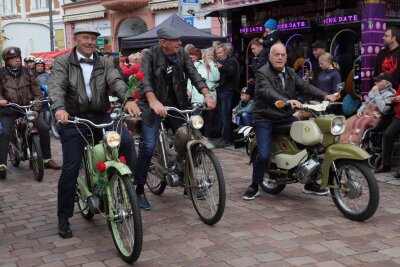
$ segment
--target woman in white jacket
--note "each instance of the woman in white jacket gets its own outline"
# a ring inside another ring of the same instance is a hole
[[[214,48],[209,48],[205,50],[203,57],[201,52],[199,49],[195,49],[191,52],[191,56],[195,66],[200,75],[205,79],[208,87],[211,88],[218,82],[220,78],[220,74],[218,69],[215,65],[214,58]],[[204,124],[203,132],[204,136],[209,137],[212,131],[213,120],[216,119],[214,110],[210,111],[207,110],[203,112]],[[187,89],[189,98],[191,96],[191,103],[202,103],[204,100],[204,96],[198,92],[194,86],[192,86],[191,82],[192,81],[188,80]],[[216,91],[210,93],[216,101],[217,98]]]

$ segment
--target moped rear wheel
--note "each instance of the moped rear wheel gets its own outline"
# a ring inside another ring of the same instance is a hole
[[[336,206],[346,218],[356,221],[363,221],[373,216],[377,209],[379,204],[379,188],[375,177],[367,163],[358,161],[347,160],[345,161],[340,161],[336,164],[337,172],[337,177],[335,177],[333,171],[331,171],[331,183],[334,187],[330,189],[332,199]]]
[[[285,184],[281,185],[277,184],[275,180],[267,178],[264,177],[263,181],[264,182],[260,185],[263,190],[267,193],[276,195],[280,193],[284,190],[286,186]]]
[[[223,172],[219,161],[212,151],[203,147],[197,147],[193,155],[194,173],[190,175],[189,182],[189,190],[194,207],[197,213],[203,222],[207,224],[212,225],[216,223],[221,219],[224,212],[226,199],[226,192]]]
[[[114,243],[121,257],[125,262],[130,263],[134,262],[139,258],[142,247],[143,235],[141,215],[136,195],[131,180],[128,176],[121,176],[118,172],[114,172],[109,179],[110,183],[111,199],[108,199],[107,207],[108,211],[108,221],[111,231]]]
[[[94,214],[89,208],[87,201],[87,199],[83,199],[81,193],[81,189],[78,183],[76,188],[77,192],[77,202],[81,215],[85,220],[89,221],[93,218]],[[85,180],[88,187],[89,188],[91,187],[90,182],[90,180],[87,167],[87,161],[86,156],[84,153],[82,160],[81,166],[79,172],[78,177],[80,176],[84,177],[84,181]]]
[[[58,128],[59,128],[55,119],[53,115],[50,115],[50,127],[51,133],[55,139],[59,140],[60,138],[59,134],[58,133]]]
[[[18,152],[14,144],[10,144],[9,147],[9,158],[11,162],[13,167],[18,167],[20,165],[20,161],[18,156]]]
[[[35,134],[31,136],[31,142],[29,147],[30,151],[30,156],[31,165],[34,175],[34,176],[37,181],[41,181],[43,180],[44,172],[44,166],[43,157],[41,149],[39,136]]]
[[[157,146],[153,155],[149,168],[147,180],[147,185],[149,189],[153,194],[157,195],[161,195],[165,191],[167,183],[166,182],[161,175],[160,171],[158,171],[157,166],[153,163],[158,161],[161,165],[162,159],[162,155],[159,153],[161,145],[160,141],[158,139],[157,144]]]

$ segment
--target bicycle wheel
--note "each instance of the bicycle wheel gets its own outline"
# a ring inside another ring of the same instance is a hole
[[[162,155],[158,152],[162,150],[160,149],[161,144],[158,139],[156,148],[152,158],[151,161],[148,173],[147,182],[148,189],[154,194],[156,195],[160,195],[165,191],[166,185],[167,185],[165,180],[163,179],[161,171],[159,170],[158,169],[157,165],[162,163]]]
[[[194,173],[190,175],[189,182],[189,189],[194,207],[202,221],[207,224],[212,225],[218,222],[222,217],[225,207],[226,195],[224,177],[222,169],[218,159],[212,151],[203,147],[198,147],[195,151],[193,157]],[[199,195],[204,195],[204,199],[200,199]]]
[[[29,150],[30,148],[30,153],[31,157],[30,160],[35,179],[38,181],[43,181],[44,171],[43,157],[41,149],[39,136],[35,134],[31,136],[30,145]]]
[[[94,213],[90,211],[87,201],[87,199],[83,199],[81,195],[81,189],[78,183],[76,187],[77,202],[81,215],[84,219],[89,221],[93,218],[94,214]],[[91,185],[90,184],[90,180],[88,171],[87,166],[87,161],[85,153],[82,158],[82,161],[78,176],[79,177],[83,177],[83,178],[87,185],[90,190]]]
[[[141,252],[143,237],[142,223],[140,211],[137,201],[136,193],[134,191],[130,177],[126,176],[121,176],[118,172],[114,172],[109,179],[110,183],[111,195],[108,200],[107,206],[108,206],[108,221],[111,231],[114,243],[121,257],[125,262],[130,263],[136,261],[139,257]]]

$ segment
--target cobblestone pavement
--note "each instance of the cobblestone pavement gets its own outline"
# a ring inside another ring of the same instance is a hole
[[[302,185],[290,185],[278,197],[264,193],[254,201],[245,202],[240,198],[250,181],[251,166],[246,165],[247,157],[243,152],[227,148],[216,150],[224,170],[227,188],[227,203],[224,217],[216,226],[207,226],[200,221],[190,201],[182,196],[182,189],[168,189],[160,198],[147,193],[152,205],[152,210],[142,212],[144,231],[144,241],[142,254],[135,266],[301,266],[400,266],[400,186],[383,182],[379,182],[381,197],[380,206],[374,217],[365,222],[354,222],[344,218],[334,205],[330,197],[317,197],[301,194]],[[126,264],[118,257],[104,219],[97,214],[92,222],[88,222],[76,214],[71,221],[74,237],[66,240],[60,239],[57,234],[56,202],[57,198],[56,189],[59,171],[46,170],[43,183],[34,182],[26,162],[19,168],[10,167],[7,180],[0,182],[0,266],[122,266]],[[53,141],[53,153],[57,162],[61,162],[60,145]],[[379,178],[385,181],[389,180],[390,175]]]

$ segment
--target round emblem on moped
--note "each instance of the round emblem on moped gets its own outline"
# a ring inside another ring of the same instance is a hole
[[[309,127],[305,127],[304,130],[307,134],[308,133],[310,132],[310,128]]]

